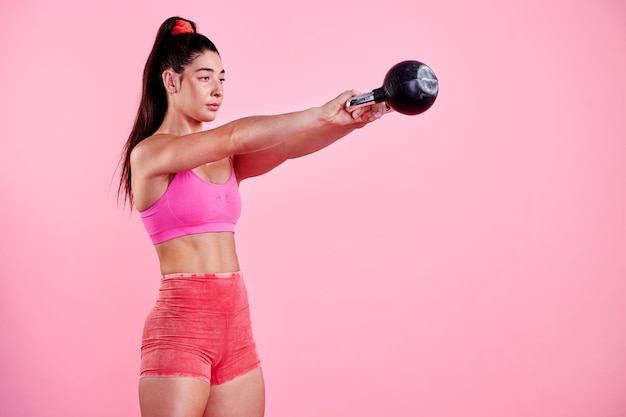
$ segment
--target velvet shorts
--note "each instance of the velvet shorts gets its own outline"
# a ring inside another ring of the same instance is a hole
[[[144,327],[141,351],[141,377],[155,376],[166,377],[195,377],[216,385],[224,383],[259,367],[260,362],[253,336],[247,294],[242,274],[238,272],[232,273],[200,274],[186,273],[163,275],[158,299],[155,306],[148,315]]]

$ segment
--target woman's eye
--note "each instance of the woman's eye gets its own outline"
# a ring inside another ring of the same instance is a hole
[[[224,83],[226,81],[225,78],[221,78],[219,79],[220,83]]]

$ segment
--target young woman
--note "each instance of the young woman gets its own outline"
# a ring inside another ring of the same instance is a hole
[[[241,207],[238,185],[242,180],[268,172],[288,159],[300,157],[324,148],[345,135],[379,118],[385,110],[384,103],[347,111],[344,103],[358,91],[347,91],[322,106],[286,114],[243,118],[210,130],[202,130],[202,123],[214,120],[224,97],[224,70],[219,53],[211,41],[197,32],[194,22],[173,16],[161,25],[144,70],[142,97],[135,123],[124,149],[119,192],[138,211],[155,246],[162,274],[159,299],[147,318],[142,341],[139,391],[141,414],[145,417],[244,417],[262,416],[264,412],[264,384],[258,356],[252,334],[246,291],[235,248],[234,229]]]

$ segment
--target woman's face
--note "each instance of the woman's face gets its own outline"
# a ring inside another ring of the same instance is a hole
[[[180,79],[180,91],[178,103],[182,111],[188,116],[198,121],[205,122],[214,120],[217,112],[223,100],[223,85],[225,73],[222,64],[220,56],[215,52],[207,51],[195,58],[184,70]]]

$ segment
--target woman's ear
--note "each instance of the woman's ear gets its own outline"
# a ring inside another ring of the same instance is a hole
[[[165,88],[168,93],[173,94],[177,92],[177,84],[176,80],[177,78],[177,74],[172,70],[170,69],[166,69],[162,74],[162,80]]]

